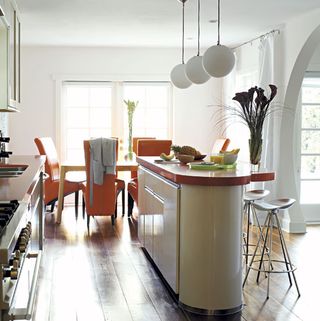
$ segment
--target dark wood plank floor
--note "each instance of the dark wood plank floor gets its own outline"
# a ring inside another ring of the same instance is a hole
[[[34,321],[80,321],[84,320],[99,321],[105,320],[122,321],[178,321],[182,320],[197,321],[207,320],[258,321],[266,321],[277,320],[281,321],[316,320],[320,318],[318,313],[320,281],[318,270],[320,259],[318,248],[320,241],[320,226],[308,227],[308,233],[301,235],[285,235],[292,258],[298,267],[297,274],[301,295],[298,300],[295,288],[289,288],[287,275],[272,275],[270,295],[270,299],[266,301],[266,279],[257,286],[253,272],[244,290],[243,299],[245,306],[242,313],[227,317],[208,317],[189,314],[179,308],[162,283],[141,249],[137,236],[137,223],[135,219],[130,220],[126,217],[118,217],[114,229],[109,217],[100,217],[92,220],[89,234],[86,227],[86,221],[79,217],[76,221],[73,208],[65,207],[61,225],[56,225],[52,214],[47,213],[45,220],[45,251],[40,274],[39,287],[35,306]],[[279,247],[275,244],[275,250],[279,251]]]

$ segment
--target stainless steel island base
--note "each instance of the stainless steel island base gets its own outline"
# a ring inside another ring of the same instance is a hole
[[[179,299],[181,306],[192,312],[209,315],[224,315],[239,312],[242,308],[242,234],[241,230],[242,214],[241,208],[242,186],[205,186],[181,185],[180,240]]]

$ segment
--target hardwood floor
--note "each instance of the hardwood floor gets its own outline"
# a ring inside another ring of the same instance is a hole
[[[277,320],[281,321],[316,320],[318,316],[320,278],[317,270],[320,262],[320,253],[317,248],[320,243],[320,226],[308,227],[308,233],[302,235],[284,234],[293,261],[298,267],[296,274],[302,296],[298,300],[295,286],[289,288],[288,278],[285,274],[272,275],[270,289],[270,299],[266,301],[266,281],[263,276],[258,286],[255,281],[255,272],[252,272],[243,293],[244,308],[242,313],[227,317],[209,317],[190,314],[180,309],[168,292],[142,251],[137,236],[137,223],[135,219],[130,220],[126,217],[118,217],[113,228],[109,217],[98,217],[91,220],[90,233],[87,232],[86,221],[80,216],[76,221],[73,208],[65,207],[61,225],[55,225],[53,214],[47,213],[45,220],[45,251],[41,267],[39,285],[35,306],[34,321],[100,321],[104,320],[123,321],[178,321],[182,320],[197,321],[207,320],[258,321],[266,321]],[[274,249],[280,253],[279,245],[275,244]]]

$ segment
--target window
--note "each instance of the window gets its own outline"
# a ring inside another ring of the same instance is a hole
[[[123,97],[125,100],[130,99],[130,100],[139,101],[138,106],[134,114],[134,119],[133,136],[140,137],[155,137],[161,139],[165,139],[171,136],[169,130],[171,120],[169,116],[170,114],[170,108],[168,108],[170,99],[170,87],[169,83],[152,83],[148,84],[138,83],[123,83]],[[127,117],[127,113],[125,109],[124,128],[126,128],[125,137],[128,137]]]
[[[306,204],[319,203],[320,177],[320,78],[305,78],[303,83],[302,90],[301,121],[301,167],[300,202]]]
[[[111,119],[112,84],[104,82],[100,83],[86,83],[88,82],[77,83],[65,82],[63,85],[63,119],[64,121],[62,133],[63,150],[62,151],[63,159],[70,160],[84,160],[83,149],[83,140],[87,139],[91,137],[111,136],[111,130],[112,124]]]
[[[84,162],[83,147],[83,140],[93,137],[109,137],[113,136],[118,137],[127,143],[128,131],[127,113],[126,106],[122,101],[128,99],[139,102],[138,106],[134,114],[133,126],[133,136],[146,137],[155,137],[161,139],[171,138],[172,119],[171,102],[171,85],[167,82],[89,82],[79,81],[75,82],[65,81],[62,84],[62,91],[60,116],[60,143],[61,161],[80,162]]]
[[[227,116],[232,118],[232,123],[230,120],[230,126],[227,130],[227,135],[229,139],[230,137],[231,143],[230,148],[240,148],[240,151],[238,160],[248,162],[249,158],[249,142],[250,134],[249,130],[246,125],[241,122],[238,117],[234,116]],[[236,76],[235,87],[235,92],[239,92],[246,91],[250,88],[254,86],[257,82],[258,75],[256,69],[251,71],[243,72],[238,72]],[[233,101],[231,103],[239,107],[238,104]]]

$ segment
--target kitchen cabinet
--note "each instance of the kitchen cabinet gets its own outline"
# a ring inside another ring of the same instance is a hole
[[[178,272],[179,266],[178,262],[179,240],[179,196],[180,190],[179,185],[170,182],[158,176],[143,168],[139,168],[138,178],[139,184],[139,230],[138,235],[140,241],[151,257],[168,283],[175,292],[178,293]]]
[[[0,85],[1,89],[0,96],[0,111],[17,111],[21,101],[20,80],[20,57],[21,25],[17,7],[14,1],[2,0],[0,3],[0,36],[1,34],[0,43]]]

